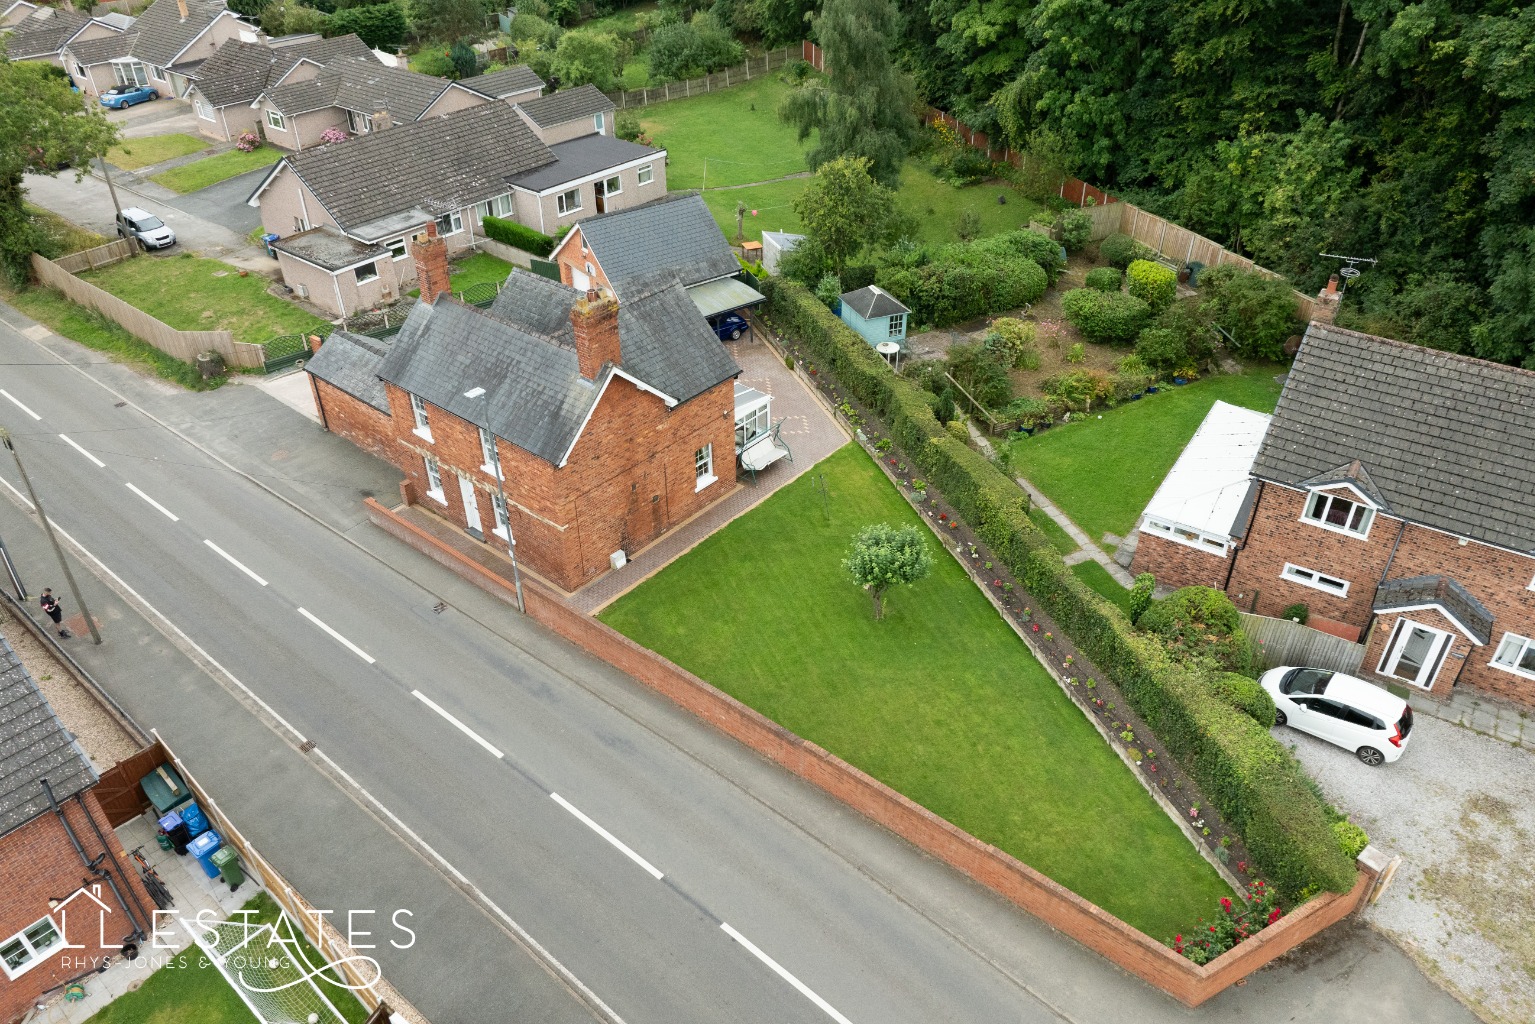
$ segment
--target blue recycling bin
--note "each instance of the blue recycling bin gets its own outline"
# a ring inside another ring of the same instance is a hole
[[[192,836],[196,836],[208,831],[211,828],[207,818],[195,801],[190,801],[177,810]]]
[[[280,235],[273,233],[265,233],[262,237],[262,241],[269,257],[276,259],[277,254],[271,243],[279,240]]]
[[[212,862],[212,856],[221,846],[221,839],[216,831],[208,830],[193,838],[187,848],[189,853],[195,856],[209,878],[218,878],[220,874],[219,866]]]

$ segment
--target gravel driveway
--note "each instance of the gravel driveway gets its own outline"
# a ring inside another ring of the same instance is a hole
[[[1535,833],[1535,755],[1460,726],[1419,715],[1408,751],[1400,761],[1371,770],[1349,752],[1287,728],[1275,730],[1282,742],[1294,744],[1298,756],[1336,807],[1366,829],[1376,845],[1404,857],[1394,883],[1365,916],[1487,1020],[1517,1024],[1535,1020],[1535,877],[1527,868]]]

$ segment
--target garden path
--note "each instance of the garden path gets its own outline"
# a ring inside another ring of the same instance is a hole
[[[1091,559],[1103,566],[1117,582],[1129,589],[1133,584],[1133,577],[1063,512],[1025,478],[1016,476],[1016,481],[1029,495],[1034,506],[1040,509],[1065,530],[1081,549],[1065,557],[1066,564],[1074,564]]]

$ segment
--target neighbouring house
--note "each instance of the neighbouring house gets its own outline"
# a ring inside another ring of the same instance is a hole
[[[117,25],[61,7],[39,7],[7,25],[8,33],[5,38],[7,59],[14,61],[33,60],[54,64],[74,74],[74,69],[67,59],[66,50],[72,43],[122,36],[124,31]]]
[[[762,265],[769,274],[776,274],[779,260],[782,255],[793,248],[807,236],[774,231],[762,231]]]
[[[135,871],[128,870],[94,789],[99,777],[82,750],[58,718],[9,644],[0,636],[0,895],[0,1022],[12,1024],[32,1011],[39,998],[97,969],[103,956],[127,956],[127,943],[146,950],[154,906]]]
[[[592,134],[613,135],[616,108],[612,100],[591,84],[516,102],[516,108],[534,131],[547,144],[552,145]]]
[[[908,318],[911,311],[889,293],[874,284],[841,295],[840,318],[872,346],[894,342],[904,352]]]
[[[511,106],[478,98],[479,105],[291,155],[275,165],[247,201],[260,209],[265,232],[285,237],[324,227],[359,244],[388,250],[390,257],[377,263],[378,278],[355,281],[355,271],[342,270],[333,289],[329,276],[315,288],[316,272],[332,273],[340,250],[328,242],[319,265],[298,268],[299,253],[277,248],[287,284],[336,316],[347,316],[358,307],[342,304],[350,294],[367,307],[400,295],[415,282],[414,264],[408,257],[406,240],[432,222],[453,253],[471,248],[482,235],[481,219],[490,215],[511,219],[546,233],[592,214],[597,183],[617,178],[621,184],[616,200],[632,206],[652,194],[664,194],[664,152],[603,136],[590,135],[598,147],[572,151],[588,140],[580,139],[550,147],[541,142]],[[642,172],[650,177],[649,187],[638,184]]]
[[[114,46],[79,44],[90,37],[82,35],[63,48],[63,66],[72,73],[82,90],[93,96],[115,85],[135,84],[153,86],[161,96],[184,100],[199,68],[222,45],[234,39],[260,45],[265,38],[259,30],[228,9],[223,0],[156,0],[138,16],[130,32],[123,33]]]
[[[268,142],[297,153],[323,145],[322,133],[336,127],[356,137],[491,102],[483,96],[447,80],[381,64],[370,53],[365,57],[336,57],[309,74],[296,74],[262,91],[251,104]]]
[[[323,424],[395,464],[406,476],[403,495],[482,542],[505,545],[509,530],[522,565],[569,592],[622,563],[635,551],[734,490],[734,381],[740,369],[704,324],[673,274],[633,282],[620,299],[604,288],[579,291],[535,274],[515,271],[488,311],[460,303],[447,295],[447,244],[431,226],[411,243],[423,294],[395,338],[383,341],[335,331],[306,366]]]
[[[1314,323],[1309,326],[1275,412],[1252,461],[1250,493],[1230,532],[1213,519],[1211,537],[1179,535],[1176,523],[1143,517],[1134,566],[1162,575],[1220,582],[1239,607],[1274,617],[1295,603],[1307,605],[1310,625],[1363,644],[1360,674],[1444,698],[1459,684],[1535,707],[1535,458],[1535,372]]]
[[[488,99],[502,101],[514,105],[536,99],[540,96],[545,84],[532,69],[524,65],[518,65],[459,81],[460,85]]]
[[[559,265],[561,281],[581,291],[593,286],[609,288],[622,300],[632,281],[645,281],[661,270],[676,276],[700,312],[713,325],[723,316],[764,301],[765,297],[744,280],[738,260],[700,194],[683,191],[632,208],[587,219],[574,226],[549,257]]]
[[[315,36],[298,39],[287,45],[278,45],[279,40],[270,40],[268,45],[237,40],[226,41],[197,70],[187,95],[197,115],[199,132],[218,141],[233,141],[246,131],[259,134],[263,116],[254,104],[260,94],[288,83],[313,78],[326,66],[339,58],[374,62],[373,53],[357,35],[350,33],[328,39]]]
[[[0,32],[14,27],[27,19],[36,11],[40,9],[39,5],[26,0],[14,0],[9,5],[0,4],[0,28]]]

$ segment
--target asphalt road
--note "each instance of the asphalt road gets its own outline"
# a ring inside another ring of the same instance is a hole
[[[138,595],[320,750],[630,1024],[712,1020],[772,1024],[834,1020],[870,1024],[1191,1019],[1331,1021],[1365,1013],[1375,1020],[1473,1019],[1370,933],[1330,950],[1320,968],[1268,971],[1192,1015],[865,822],[483,597],[464,595],[452,577],[416,556],[382,560],[241,476],[148,417],[119,368],[70,369],[11,328],[0,325],[0,421],[13,430],[54,519]],[[146,725],[181,716],[194,696],[170,685],[117,694]],[[264,724],[248,714],[225,711],[209,725],[253,747]],[[315,836],[313,857],[347,856],[349,870],[368,873],[368,850],[339,852],[334,837]],[[0,536],[27,529],[28,518],[12,500],[0,500]],[[464,1005],[447,1020],[508,1019]],[[251,822],[254,841],[284,826],[280,819]],[[17,484],[14,466],[0,462],[0,479]],[[1336,984],[1341,963],[1352,982]],[[294,416],[274,402],[271,416]]]
[[[206,188],[165,201],[184,212],[200,219],[216,224],[244,237],[261,224],[260,209],[246,205],[249,195],[270,171],[270,166],[245,173],[217,183]]]

